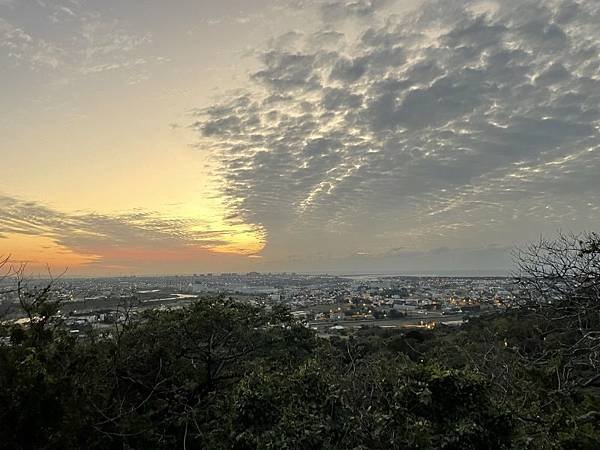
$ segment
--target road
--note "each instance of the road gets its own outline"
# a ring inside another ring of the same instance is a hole
[[[428,313],[427,315],[409,316],[396,319],[353,319],[334,321],[335,320],[311,321],[308,325],[312,328],[316,328],[320,331],[327,330],[333,326],[339,325],[348,328],[355,328],[364,326],[373,327],[381,327],[400,328],[412,325],[419,325],[422,323],[434,322],[438,323],[462,321],[465,316],[464,314],[444,315],[440,313]]]

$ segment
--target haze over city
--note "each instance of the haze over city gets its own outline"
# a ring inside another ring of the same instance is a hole
[[[505,0],[501,1],[435,0],[326,1],[314,0],[133,1],[129,0],[0,0],[0,153],[3,171],[0,183],[0,254],[27,265],[32,273],[44,272],[47,263],[54,273],[84,276],[250,271],[348,272],[454,272],[505,274],[511,269],[511,249],[542,235],[593,229],[600,221],[600,3],[594,0]]]

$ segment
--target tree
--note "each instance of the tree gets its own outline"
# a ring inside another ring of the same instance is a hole
[[[456,449],[509,448],[512,434],[510,415],[495,405],[489,395],[485,380],[467,371],[448,370],[435,365],[421,365],[401,356],[391,359],[375,355],[364,358],[353,355],[350,362],[335,358],[334,354],[325,351],[292,370],[267,373],[260,368],[245,377],[236,388],[231,418],[232,447],[242,449],[292,448],[297,449],[323,448],[328,449],[366,448],[373,449],[414,449],[425,448]],[[348,349],[349,354],[355,353],[353,349]]]
[[[30,321],[24,325],[0,324],[2,335],[11,339],[0,342],[0,448],[14,449],[235,448],[239,449],[284,448],[409,448],[479,449],[484,448],[600,448],[598,364],[599,313],[598,302],[598,235],[561,236],[555,241],[542,240],[518,253],[518,297],[505,311],[470,319],[464,326],[411,331],[367,329],[342,338],[318,339],[312,331],[293,321],[285,307],[261,308],[222,297],[204,298],[181,310],[149,312],[119,326],[113,335],[90,339],[73,339],[56,313],[58,305],[52,289],[30,287],[17,277],[4,287],[16,296]]]
[[[516,253],[517,270],[516,279],[523,292],[512,305],[538,319],[536,324],[537,336],[541,344],[518,350],[521,356],[536,365],[550,365],[556,369],[556,387],[558,391],[600,388],[600,235],[593,233],[584,233],[579,235],[559,235],[555,240],[541,239]]]

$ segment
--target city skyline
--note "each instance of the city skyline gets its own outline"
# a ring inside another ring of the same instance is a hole
[[[512,269],[511,252],[517,245],[560,231],[592,231],[600,221],[600,30],[600,6],[596,1],[512,0],[503,1],[433,0],[328,1],[304,0],[195,2],[127,1],[0,1],[0,77],[4,107],[0,113],[0,152],[4,169],[0,189],[0,255],[11,255],[15,263],[26,261],[33,272],[43,271],[47,263],[55,273],[83,276],[255,271],[292,271],[317,273],[479,271],[502,274]]]

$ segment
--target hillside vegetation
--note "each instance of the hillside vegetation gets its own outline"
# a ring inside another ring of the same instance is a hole
[[[519,252],[517,281],[525,293],[503,312],[471,320],[461,328],[403,331],[372,329],[324,340],[293,320],[284,307],[267,310],[222,298],[204,299],[183,310],[147,313],[143,319],[115,329],[110,339],[90,334],[85,340],[73,338],[54,316],[59,306],[53,299],[52,290],[22,292],[22,302],[31,318],[30,326],[3,325],[1,333],[6,338],[0,346],[0,448],[11,449],[230,449],[503,449],[596,449],[600,447],[600,236],[589,234],[539,242]]]

